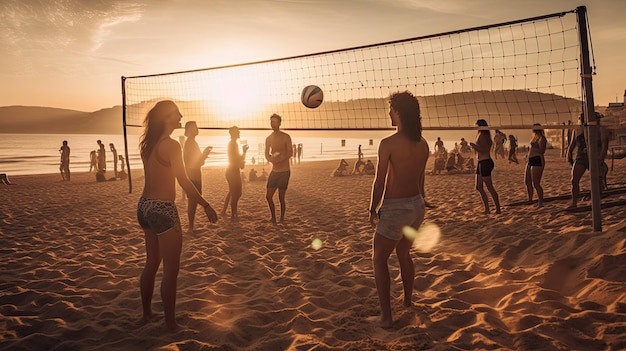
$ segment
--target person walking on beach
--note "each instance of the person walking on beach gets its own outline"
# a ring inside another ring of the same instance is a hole
[[[519,164],[519,162],[516,155],[518,146],[517,140],[514,135],[512,135],[512,134],[508,136],[509,140],[509,153],[508,157],[509,163],[513,162],[517,164]]]
[[[98,172],[102,172],[102,173],[106,172],[106,154],[105,147],[101,140],[97,140],[97,143],[99,146],[97,158],[98,158]]]
[[[266,139],[265,146],[265,158],[273,165],[267,181],[267,189],[266,196],[271,216],[271,221],[274,225],[277,222],[273,197],[278,188],[281,209],[280,222],[284,221],[286,209],[286,204],[285,197],[290,177],[290,159],[293,155],[292,141],[290,135],[281,131],[280,128],[282,121],[282,117],[277,114],[272,114],[270,118],[271,127],[273,131]]]
[[[63,180],[66,181],[70,181],[70,172],[69,168],[70,156],[70,148],[68,145],[68,141],[64,140],[61,147],[59,151],[61,153],[60,166],[60,172]]]
[[[110,148],[110,152],[111,151],[113,156],[114,170],[114,175],[117,179],[118,175],[118,157],[116,149],[113,143],[111,143],[109,144]]]
[[[390,276],[388,266],[388,260],[394,248],[398,258],[403,283],[405,308],[411,306],[415,268],[410,252],[412,241],[403,235],[403,227],[409,226],[417,230],[423,222],[425,214],[425,206],[422,183],[429,154],[428,142],[422,137],[421,119],[418,99],[411,93],[406,91],[394,93],[389,97],[390,108],[389,113],[392,125],[397,127],[397,132],[381,140],[378,151],[378,161],[375,178],[373,183],[369,213],[369,222],[375,230],[373,241],[373,260],[375,281],[381,310],[380,322],[382,327],[389,328],[393,323],[390,292]]]
[[[483,130],[478,130],[476,143],[470,143],[470,145],[477,153],[477,163],[475,185],[476,189],[480,194],[485,209],[484,214],[490,214],[488,197],[484,189],[485,184],[491,195],[496,207],[496,213],[500,215],[501,211],[498,194],[494,186],[493,186],[491,174],[495,165],[490,153],[493,143],[490,131],[487,129]],[[488,125],[484,119],[480,119],[475,123],[479,127],[487,127]]]
[[[144,120],[144,130],[140,140],[139,147],[144,169],[145,182],[143,191],[137,206],[137,220],[144,231],[146,254],[146,262],[140,278],[140,289],[143,312],[142,322],[149,322],[153,316],[151,305],[156,274],[162,261],[163,271],[161,290],[166,327],[173,331],[179,329],[175,316],[177,283],[182,247],[182,232],[179,215],[175,204],[176,190],[175,184],[176,179],[189,197],[193,197],[203,208],[210,222],[214,224],[218,220],[216,212],[202,196],[187,176],[181,150],[180,144],[169,136],[174,130],[181,127],[180,122],[182,116],[176,104],[168,99],[157,103],[147,114]]]
[[[572,132],[571,142],[567,151],[567,161],[572,165],[571,178],[571,202],[569,208],[576,208],[580,191],[580,181],[586,170],[589,170],[589,163],[590,159],[588,154],[587,143],[584,131],[584,113],[579,116],[579,124]],[[600,176],[600,193],[604,190],[606,182],[606,172],[609,170],[604,161],[608,151],[608,144],[609,140],[608,133],[605,128],[599,126],[599,137],[597,142],[598,150],[598,157]],[[573,152],[576,148],[576,157],[573,159]],[[598,114],[595,118],[599,121]]]
[[[188,121],[185,125],[185,138],[183,149],[183,155],[185,167],[187,175],[199,193],[202,194],[202,173],[201,169],[212,149],[211,146],[206,147],[202,152],[196,140],[196,137],[199,133],[196,121]],[[196,198],[187,195],[187,211],[189,226],[189,232],[193,233],[194,229],[195,215],[198,203]]]
[[[525,172],[525,183],[528,195],[528,202],[532,203],[534,189],[537,193],[538,199],[538,207],[543,207],[543,189],[541,185],[541,180],[545,164],[545,158],[544,156],[547,144],[547,141],[544,130],[540,128],[540,123],[535,123],[532,132],[533,136],[530,142],[530,146],[527,157],[527,164]]]
[[[97,155],[95,150],[92,150],[90,153],[90,172],[96,172],[98,171],[97,166]]]
[[[249,147],[247,144],[243,145],[242,153],[239,152],[239,145],[237,141],[240,137],[240,131],[238,127],[234,126],[229,129],[230,139],[227,147],[228,157],[228,164],[225,175],[227,181],[229,186],[229,191],[226,196],[223,207],[222,214],[225,215],[229,202],[231,207],[231,219],[235,220],[238,216],[238,202],[242,195],[242,185],[241,170],[243,170],[245,166],[245,161],[246,153]]]

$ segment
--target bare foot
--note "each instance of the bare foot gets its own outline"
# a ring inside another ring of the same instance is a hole
[[[371,322],[369,323],[377,324],[381,327],[385,329],[389,329],[393,326],[393,322],[391,319],[387,319],[383,320],[384,319],[380,316],[371,316],[366,318],[366,321]]]
[[[141,319],[137,322],[140,325],[144,325],[149,323],[152,322],[153,316],[154,315],[151,314],[147,315],[143,315]]]
[[[175,332],[179,331],[183,329],[179,324],[174,321],[173,323],[166,323],[166,326],[167,330],[171,332]]]
[[[499,207],[496,211],[496,214],[501,214],[501,210]]]

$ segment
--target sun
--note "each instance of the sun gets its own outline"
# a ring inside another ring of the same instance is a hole
[[[262,110],[264,105],[263,93],[263,87],[259,79],[255,79],[256,75],[251,71],[250,67],[236,67],[220,72],[216,72],[215,79],[207,88],[204,93],[205,99],[212,110],[219,115],[222,120],[241,121],[253,118],[254,114]]]

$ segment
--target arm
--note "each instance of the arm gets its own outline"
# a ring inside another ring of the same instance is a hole
[[[379,206],[383,196],[389,163],[390,154],[386,147],[386,143],[382,141],[379,147],[378,154],[378,162],[374,182],[373,182],[371,198],[369,210],[369,221],[373,228],[374,227],[377,214],[376,212]]]
[[[576,133],[576,131],[573,131],[569,146],[568,145],[567,156],[567,161],[571,164],[573,164],[573,151],[575,147]]]
[[[539,148],[541,155],[544,155],[546,150],[547,144],[547,140],[545,137],[541,137],[538,142],[539,144]]]
[[[243,152],[240,156],[240,169],[244,169],[245,165],[245,160],[247,151],[249,147],[247,144],[243,146]]]

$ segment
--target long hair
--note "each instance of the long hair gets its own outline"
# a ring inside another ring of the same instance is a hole
[[[409,91],[402,92],[393,93],[388,97],[389,106],[398,112],[402,126],[402,132],[406,134],[412,141],[421,141],[422,137],[422,128],[419,102],[416,97]]]
[[[491,138],[491,133],[489,129],[485,129],[487,130],[479,130],[477,136],[477,141],[480,136],[485,136],[489,140],[490,146],[493,142],[492,137]],[[487,127],[488,125],[487,121],[483,119],[479,119],[476,123],[476,126],[481,127]]]
[[[157,103],[147,114],[143,122],[144,128],[144,132],[140,138],[139,147],[142,159],[147,159],[150,155],[158,141],[161,137],[165,128],[165,119],[169,114],[169,113],[177,108],[176,104],[170,100],[164,100]]]
[[[540,128],[538,128],[542,125],[538,123],[535,123],[533,126],[533,133],[539,137],[539,138],[543,137],[544,138],[546,137],[545,134],[544,130]]]

